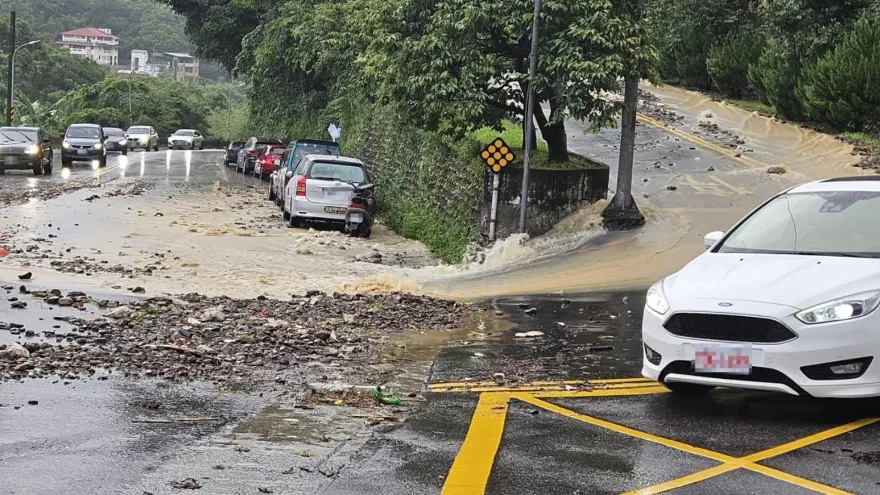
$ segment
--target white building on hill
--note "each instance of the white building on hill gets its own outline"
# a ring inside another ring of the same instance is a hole
[[[112,35],[111,29],[103,28],[86,27],[61,33],[56,39],[55,44],[68,51],[75,56],[90,59],[102,65],[114,66],[118,65],[119,57],[118,51],[119,38]]]

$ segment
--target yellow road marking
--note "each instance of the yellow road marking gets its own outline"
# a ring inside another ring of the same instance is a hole
[[[741,154],[731,149],[710,142],[693,134],[681,130],[643,114],[637,114],[638,119],[648,124],[661,129],[683,139],[733,159],[753,166],[757,168],[765,168],[769,166],[768,164]],[[736,157],[737,153],[742,156]]]
[[[220,183],[219,179],[218,181],[215,181],[212,188],[212,196],[216,196],[219,189]]]
[[[874,417],[870,417],[855,421],[833,428],[790,442],[741,458],[747,462],[757,462],[781,455],[855,430],[874,423],[880,420],[880,418]]]
[[[590,391],[568,391],[560,390],[552,391],[532,392],[528,393],[531,397],[540,398],[576,398],[587,397],[610,396],[621,396],[644,395],[670,392],[667,388],[659,385],[648,387],[633,388],[623,389],[601,389]]]
[[[484,493],[495,457],[501,440],[508,408],[509,394],[481,394],[472,418],[465,440],[460,449],[446,478],[441,495],[471,495]]]

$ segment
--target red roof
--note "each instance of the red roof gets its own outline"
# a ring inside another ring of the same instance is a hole
[[[64,32],[60,33],[63,35],[74,36],[99,37],[108,37],[118,39],[117,37],[106,33],[97,28],[93,27],[86,27]]]

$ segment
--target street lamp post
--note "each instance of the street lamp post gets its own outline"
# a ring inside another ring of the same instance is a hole
[[[39,39],[15,46],[15,25],[16,21],[15,12],[11,12],[10,17],[10,52],[8,76],[6,119],[6,125],[12,125],[12,109],[14,105],[14,85],[15,67],[14,63],[15,57],[19,49],[39,43]]]
[[[245,85],[246,83],[243,82],[238,84],[231,84],[230,86],[228,100],[228,105],[227,128],[227,136],[230,141],[232,140],[231,131],[232,102],[232,95],[234,88],[240,87]]]
[[[519,230],[522,234],[526,232],[526,214],[528,199],[528,184],[531,152],[534,145],[532,138],[534,134],[534,100],[535,96],[534,85],[537,69],[539,27],[538,23],[542,7],[542,0],[535,0],[534,5],[530,59],[528,93],[526,97],[524,159],[520,207]]]

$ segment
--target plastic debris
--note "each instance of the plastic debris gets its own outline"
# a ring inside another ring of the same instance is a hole
[[[372,388],[371,394],[374,399],[381,404],[386,405],[400,405],[401,403],[399,398],[390,393],[390,391],[385,387],[380,385],[373,389]]]
[[[543,332],[534,330],[535,331],[521,332],[515,334],[515,338],[535,338],[543,336],[544,334]]]

